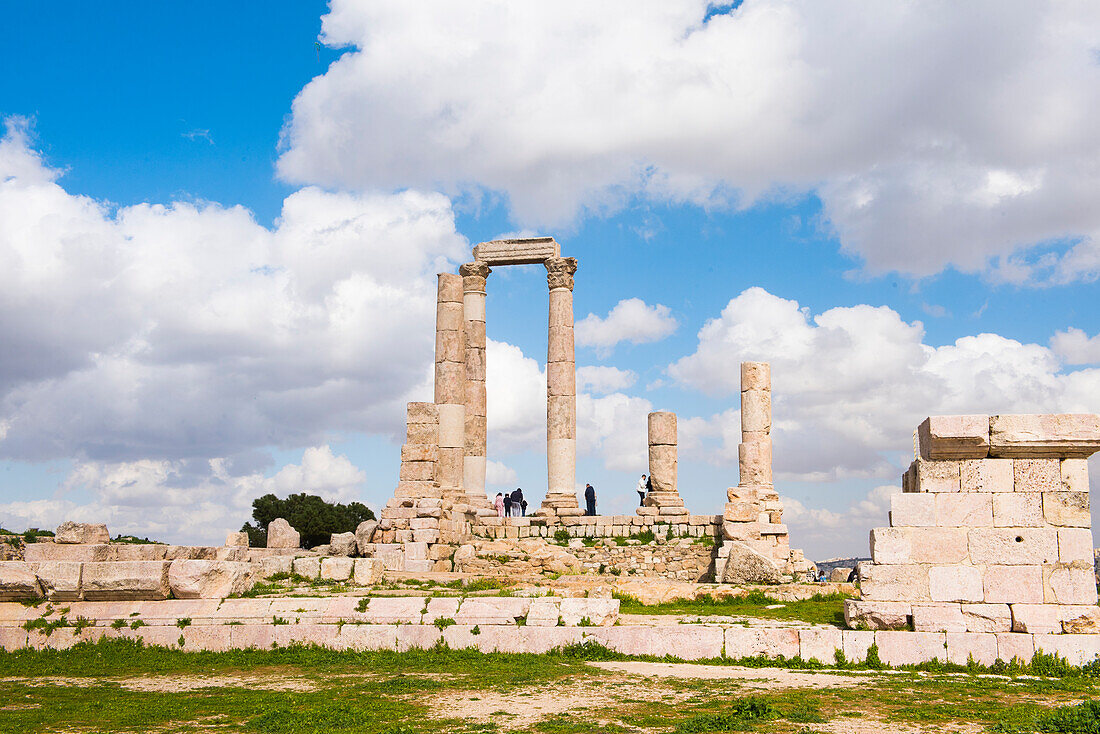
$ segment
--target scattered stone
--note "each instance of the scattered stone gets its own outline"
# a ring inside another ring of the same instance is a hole
[[[168,577],[171,593],[178,599],[212,598],[223,598],[246,591],[249,587],[251,564],[245,563],[222,561],[180,559],[170,563]]]
[[[0,601],[10,601],[41,597],[42,593],[37,576],[26,562],[18,561],[2,561],[0,565]]]
[[[278,518],[270,522],[267,531],[267,548],[300,548],[300,534],[290,526],[289,522],[282,518]]]
[[[248,532],[232,532],[228,534],[225,542],[225,546],[230,547],[249,547],[249,539]]]
[[[366,556],[368,553],[368,548],[374,541],[373,539],[379,524],[377,520],[368,520],[360,523],[355,530],[355,534],[359,556]]]
[[[732,541],[728,544],[730,548],[722,580],[725,583],[741,584],[745,583],[778,584],[781,579],[781,574],[775,563],[769,558],[757,552],[744,543]]]
[[[110,542],[110,537],[106,524],[77,523],[72,521],[66,521],[57,527],[54,538],[54,542],[60,544],[104,544]]]
[[[329,549],[331,555],[348,557],[356,555],[358,546],[356,533],[350,532],[345,533],[335,533],[331,535]]]

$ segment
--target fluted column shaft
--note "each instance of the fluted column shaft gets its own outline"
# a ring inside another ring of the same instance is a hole
[[[545,260],[549,292],[549,323],[547,369],[547,449],[548,491],[544,507],[561,508],[576,508],[576,396],[573,305],[572,294],[577,263],[576,258],[558,258]]]
[[[454,490],[463,486],[465,427],[466,344],[462,275],[443,273],[438,275],[435,377],[435,398],[439,420],[439,450],[437,477],[441,488]]]
[[[468,495],[485,496],[485,480],[487,447],[486,400],[486,278],[492,270],[484,263],[475,261],[461,266],[459,271],[462,278],[464,313],[464,326],[466,339],[465,358],[465,416],[463,474],[463,485]]]

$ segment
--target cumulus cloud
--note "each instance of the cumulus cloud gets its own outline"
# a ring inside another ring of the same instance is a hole
[[[1090,337],[1081,329],[1070,327],[1064,331],[1056,332],[1050,341],[1051,350],[1068,364],[1076,365],[1100,363],[1100,334]]]
[[[586,213],[611,211],[638,197],[708,206],[747,206],[764,199],[814,194],[822,202],[825,224],[869,270],[928,275],[949,265],[1009,280],[1063,282],[1100,275],[1100,211],[1094,205],[1100,148],[1100,69],[1095,52],[1100,6],[1094,3],[1036,3],[1025,0],[922,4],[749,0],[717,14],[708,0],[625,0],[523,4],[497,0],[468,4],[334,1],[323,20],[322,41],[351,49],[299,93],[284,133],[279,172],[286,180],[360,189],[412,187],[505,192],[517,221],[528,226],[561,224]]]
[[[505,486],[509,487],[517,485],[518,480],[518,475],[516,471],[503,463],[492,460],[487,460],[486,465],[486,484],[493,486]]]
[[[306,448],[300,464],[288,464],[270,478],[260,472],[234,474],[224,457],[207,460],[141,460],[129,462],[83,462],[74,467],[53,499],[0,503],[0,516],[6,526],[52,528],[67,519],[107,523],[112,533],[135,534],[165,540],[221,545],[227,532],[238,529],[251,515],[251,501],[268,492],[283,497],[299,491],[319,495],[331,501],[357,501],[366,482],[366,474],[343,455],[335,456],[328,445]],[[88,501],[77,501],[74,496],[88,496]]]
[[[676,330],[678,323],[670,314],[669,308],[660,304],[650,306],[638,298],[623,299],[603,318],[591,313],[575,324],[575,338],[577,346],[590,346],[595,348],[598,356],[607,357],[618,343],[628,341],[635,344],[655,342],[665,338]]]
[[[731,300],[719,316],[701,327],[695,352],[670,365],[669,374],[682,385],[738,403],[739,371],[729,366],[751,360],[769,361],[772,369],[775,464],[780,478],[823,482],[840,478],[891,476],[911,458],[912,431],[929,414],[1055,412],[1094,412],[1100,409],[1100,369],[1065,370],[1056,352],[1043,345],[1023,343],[994,334],[968,336],[937,348],[925,343],[922,323],[906,322],[890,308],[864,305],[835,308],[814,315],[794,301],[780,298],[760,288],[750,288]],[[719,441],[720,449],[699,451],[717,463],[736,462],[735,407],[714,416],[683,422],[689,452],[708,441]]]
[[[627,389],[633,386],[637,379],[637,374],[630,370],[623,370],[609,366],[583,366],[576,369],[576,380],[578,389],[585,389],[597,394],[604,394]]]
[[[107,463],[228,457],[269,446],[293,447],[321,443],[332,430],[398,433],[407,392],[418,388],[433,351],[434,273],[462,259],[468,243],[455,232],[453,213],[446,196],[409,191],[394,195],[331,193],[308,187],[289,195],[273,230],[257,224],[249,210],[210,203],[142,204],[120,208],[67,192],[31,146],[26,127],[14,122],[0,144],[0,344],[0,422],[4,427],[0,457],[30,461],[64,458]]]
[[[810,508],[801,502],[789,497],[782,497],[784,508],[783,518],[798,546],[812,549],[813,558],[822,560],[827,557],[845,556],[856,553],[863,557],[868,557],[868,548],[861,546],[853,546],[853,538],[864,539],[872,528],[888,526],[888,516],[891,496],[900,492],[900,487],[881,484],[840,512],[822,508]]]

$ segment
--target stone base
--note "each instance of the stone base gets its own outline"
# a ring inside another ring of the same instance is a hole
[[[643,506],[648,507],[684,507],[684,503],[678,492],[674,491],[669,492],[665,491],[651,491],[646,495]]]
[[[1015,632],[1033,634],[1100,634],[1100,607],[1093,605],[908,602],[865,600],[846,600],[845,605],[845,621],[850,627],[875,630],[912,630],[918,632],[971,632],[992,633]]]

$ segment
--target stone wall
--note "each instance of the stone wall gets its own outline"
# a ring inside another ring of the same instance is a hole
[[[612,542],[590,547],[586,546],[569,548],[570,552],[580,560],[582,570],[586,572],[646,576],[693,582],[712,581],[717,547],[712,543],[707,545],[684,539],[660,544],[618,546]]]

